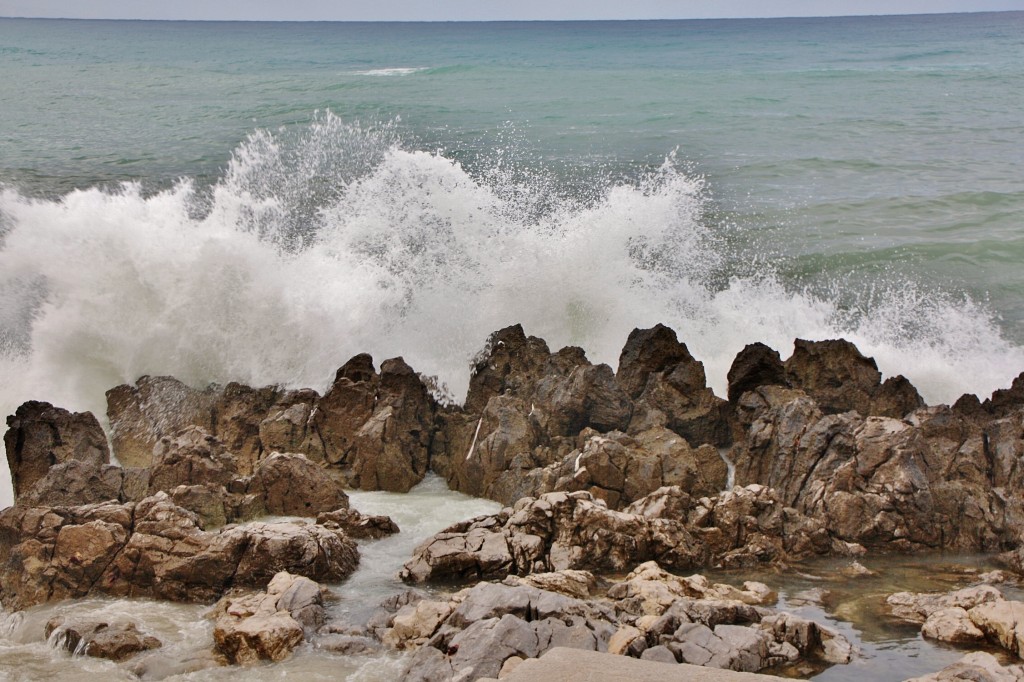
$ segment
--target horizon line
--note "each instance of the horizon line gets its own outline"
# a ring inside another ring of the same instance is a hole
[[[464,23],[482,24],[495,23],[563,23],[586,22],[590,23],[680,21],[727,21],[817,19],[836,19],[931,16],[949,16],[956,15],[1024,13],[1024,9],[1004,10],[973,10],[934,12],[903,12],[860,14],[750,16],[736,17],[669,17],[647,18],[577,18],[555,19],[185,19],[113,17],[67,17],[0,15],[0,19],[51,21],[105,21],[187,23],[374,23],[399,24],[441,24]]]

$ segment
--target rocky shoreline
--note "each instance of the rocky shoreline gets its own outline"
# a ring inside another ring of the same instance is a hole
[[[590,363],[579,347],[554,351],[516,325],[494,333],[477,359],[465,402],[457,406],[437,401],[426,381],[398,357],[376,366],[367,354],[345,363],[326,392],[232,385],[193,389],[170,377],[145,377],[107,392],[109,438],[94,415],[28,401],[9,417],[5,441],[16,504],[0,513],[0,602],[10,612],[57,600],[103,595],[213,604],[212,665],[282,660],[304,640],[348,655],[391,650],[409,652],[403,679],[439,680],[496,677],[556,646],[582,648],[659,661],[755,671],[806,663],[810,670],[847,662],[857,653],[842,635],[819,623],[769,608],[774,596],[767,584],[750,583],[742,589],[683,574],[710,568],[777,569],[809,558],[948,551],[1000,553],[1007,570],[1023,573],[1024,374],[983,402],[968,394],[951,405],[927,406],[905,377],[886,378],[849,341],[798,341],[788,360],[762,344],[747,345],[731,365],[726,399],[708,389],[703,366],[666,326],[630,333],[616,369]],[[431,471],[442,476],[451,489],[507,505],[501,511],[459,523],[421,542],[400,572],[405,583],[435,587],[396,595],[365,623],[332,622],[324,609],[328,584],[342,582],[360,563],[356,540],[400,532],[393,520],[351,510],[346,489],[408,492]],[[941,598],[891,596],[894,615],[916,613],[928,637],[973,647],[994,646],[1019,658],[1024,650],[1016,622],[1024,607],[989,586],[974,603],[962,595]],[[130,625],[86,621],[48,623],[46,636],[88,655],[140,661],[161,643]],[[987,670],[969,679],[1024,679],[1019,667],[981,652],[960,666]]]

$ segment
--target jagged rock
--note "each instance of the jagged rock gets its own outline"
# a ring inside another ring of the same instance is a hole
[[[609,598],[617,600],[632,600],[644,615],[660,615],[680,598],[731,601],[761,605],[774,602],[778,595],[761,583],[746,581],[743,591],[727,584],[713,584],[701,575],[680,577],[667,572],[653,560],[637,566],[624,580],[611,586],[607,593]]]
[[[615,628],[612,612],[605,607],[523,585],[517,586],[482,583],[454,595],[447,601],[418,603],[404,607],[395,618],[396,626],[383,634],[385,642],[398,642],[403,646],[426,640],[410,657],[400,679],[433,680],[467,680],[497,676],[510,659],[534,658],[553,647],[560,646],[605,651]]]
[[[158,639],[140,632],[134,623],[109,623],[102,621],[56,616],[48,621],[45,627],[45,636],[58,642],[58,646],[72,653],[80,651],[86,655],[120,662],[140,652],[162,647],[162,642]]]
[[[630,335],[620,357],[617,381],[636,402],[630,432],[642,431],[659,424],[666,426],[685,438],[691,444],[698,445],[708,443],[726,446],[731,439],[727,403],[714,395],[711,389],[707,387],[703,364],[692,357],[685,344],[678,342],[674,331],[663,325],[658,325],[651,329],[635,329]]]
[[[19,505],[30,506],[50,505],[59,506],[68,506],[98,503],[109,500],[119,500],[122,496],[124,473],[119,466],[72,459],[52,466],[44,477],[36,482],[16,500]]]
[[[907,680],[904,682],[952,682],[964,680],[971,680],[975,682],[1021,682],[1024,678],[1024,666],[1018,665],[1003,666],[993,655],[985,652],[973,652],[966,655],[958,661],[935,673]]]
[[[807,516],[824,520],[835,540],[894,551],[949,548],[982,551],[1017,543],[1017,531],[1024,512],[1015,497],[993,489],[992,481],[1002,486],[1021,479],[1014,464],[1019,434],[1007,423],[1004,434],[989,429],[989,448],[979,427],[948,410],[917,410],[905,421],[881,417],[862,418],[854,412],[826,416],[803,391],[767,386],[745,393],[738,404],[738,422],[745,425],[746,436],[731,450],[738,484],[758,482],[778,489],[783,502]],[[1002,450],[990,446],[992,442],[1002,443]]]
[[[215,646],[232,664],[246,664],[264,660],[279,661],[287,658],[295,647],[304,640],[304,630],[312,630],[322,625],[325,619],[322,588],[307,578],[280,571],[271,579],[264,593],[225,596],[213,609]]]
[[[267,514],[293,516],[315,516],[319,513],[347,508],[349,504],[348,497],[341,485],[320,466],[312,462],[304,455],[296,453],[275,453],[260,461],[248,484],[247,492],[262,501],[262,505]]]
[[[319,394],[311,389],[301,389],[282,393],[271,407],[259,425],[259,440],[264,453],[275,452],[296,452],[306,454],[312,461],[321,462],[325,461],[324,444],[314,423],[314,415],[318,408],[320,398]]]
[[[1013,379],[1010,389],[999,389],[993,392],[992,396],[981,404],[982,409],[989,414],[1002,417],[1018,412],[1024,407],[1024,371]]]
[[[19,406],[14,415],[7,417],[8,428],[4,438],[7,459],[11,474],[15,502],[49,473],[51,467],[73,460],[83,463],[98,471],[110,461],[106,437],[98,422],[91,413],[72,413],[44,402],[30,401]],[[54,491],[59,487],[51,483],[44,487]]]
[[[779,504],[773,492],[763,486],[751,486],[695,501],[677,487],[664,488],[638,501],[622,512],[612,510],[587,492],[549,493],[536,498],[522,498],[514,508],[454,525],[420,544],[400,575],[408,582],[447,580],[457,581],[570,569],[622,571],[652,559],[670,568],[685,569],[703,565],[754,566],[779,560],[791,555],[823,554],[833,549],[827,532],[821,524]]]
[[[399,527],[390,517],[382,515],[369,515],[363,514],[353,509],[339,509],[333,511],[320,513],[317,517],[317,523],[332,529],[336,528],[342,530],[348,537],[356,539],[379,539],[400,532]]]
[[[227,527],[217,532],[202,531],[198,516],[174,505],[167,493],[159,493],[138,503],[118,504],[112,502],[76,507],[35,508],[15,507],[0,512],[0,599],[7,608],[17,610],[50,600],[81,597],[91,594],[148,597],[191,602],[214,601],[230,586],[263,586],[278,571],[285,570],[317,579],[339,581],[351,573],[359,562],[355,544],[341,533],[320,526],[295,522],[255,523]]]
[[[353,487],[371,490],[378,489],[405,493],[422,480],[428,468],[431,433],[436,407],[423,382],[400,357],[383,362],[379,376],[373,369],[372,358],[365,354],[354,357],[339,370],[334,383],[320,401],[313,420],[323,444],[325,459],[342,469]]]
[[[261,459],[266,456],[267,452],[260,438],[261,425],[280,396],[281,390],[273,386],[254,388],[231,381],[218,393],[212,407],[213,421],[213,432],[223,442],[227,450],[234,455],[237,471],[242,475],[250,475],[255,472]]]
[[[797,339],[794,343],[794,354],[784,363],[790,386],[803,390],[816,401],[825,414],[834,414],[855,410],[863,416],[873,415],[900,418],[925,404],[916,390],[903,376],[891,378],[883,384],[875,361],[862,355],[855,345],[843,339],[819,341]]]
[[[736,357],[727,375],[728,387],[728,400],[732,403],[737,402],[744,392],[768,385],[776,385],[788,387],[789,383],[786,374],[784,365],[778,352],[761,343],[748,344]]]
[[[170,436],[163,436],[152,450],[153,463],[149,477],[149,494],[171,490],[180,485],[202,485],[210,487],[227,486],[238,474],[235,459],[226,449],[222,441],[200,427],[189,426]]]
[[[155,377],[143,376],[133,385],[120,385],[106,392],[107,414],[111,429],[111,441],[114,453],[122,466],[144,468],[152,465],[154,448],[161,438],[172,435],[187,427],[196,426],[211,434],[216,434],[212,408],[216,399],[216,386],[200,391],[187,386],[173,377],[161,376]]]
[[[488,340],[488,349],[474,369],[464,411],[441,413],[432,449],[432,468],[446,478],[453,489],[510,503],[527,495],[534,495],[545,490],[539,479],[546,475],[539,470],[563,458],[575,447],[578,434],[585,428],[600,432],[626,429],[632,415],[633,404],[606,365],[592,365],[580,348],[568,347],[551,354],[542,340],[526,336],[519,325],[498,331]]]
[[[540,470],[534,470],[524,476],[521,472],[506,472],[498,475],[498,482],[507,477],[518,476],[521,484],[511,489],[534,496],[548,492],[586,490],[617,510],[664,486],[677,485],[695,496],[713,495],[725,488],[728,467],[715,447],[708,445],[693,448],[679,435],[663,427],[655,427],[632,436],[616,431],[601,435],[588,429],[579,435],[585,440],[582,448],[571,452],[559,461]],[[517,497],[497,496],[499,500],[510,504],[524,495]]]

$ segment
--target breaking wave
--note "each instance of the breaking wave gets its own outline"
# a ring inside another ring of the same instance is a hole
[[[613,365],[630,329],[662,322],[672,326],[705,366],[715,391],[724,395],[726,372],[735,354],[747,343],[762,340],[788,357],[795,337],[818,339],[845,336],[877,360],[884,375],[906,374],[929,402],[951,401],[964,391],[987,395],[1024,369],[1024,352],[1005,339],[991,310],[969,299],[902,282],[862,292],[807,291],[781,281],[768,261],[750,265],[709,217],[706,183],[670,157],[628,181],[604,181],[584,198],[560,190],[554,175],[511,167],[501,156],[472,170],[443,154],[404,147],[394,125],[363,127],[325,113],[299,131],[255,132],[234,153],[220,181],[208,188],[186,178],[172,188],[150,195],[138,184],[79,190],[53,200],[27,198],[11,187],[0,190],[0,408],[8,415],[25,399],[42,399],[75,410],[105,411],[104,390],[146,374],[170,374],[195,385],[232,380],[324,388],[338,366],[357,352],[370,351],[379,360],[401,354],[417,370],[436,377],[459,399],[467,387],[470,361],[491,331],[518,322],[555,348],[569,344],[585,347],[591,359]]]

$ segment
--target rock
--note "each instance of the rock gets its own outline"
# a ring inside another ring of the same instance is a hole
[[[890,595],[886,600],[893,616],[909,622],[924,623],[934,613],[951,608],[969,610],[978,605],[1002,601],[1002,595],[996,588],[986,585],[981,585],[962,589],[948,593],[919,593],[901,592]]]
[[[355,539],[379,539],[400,532],[399,526],[389,517],[382,515],[365,515],[356,510],[344,508],[328,512],[322,512],[317,515],[317,524],[333,529],[340,529],[349,537]]]
[[[200,427],[191,426],[183,429],[171,436],[163,436],[153,449],[152,456],[153,463],[149,478],[149,493],[154,494],[161,491],[169,491],[180,485],[201,485],[209,487],[227,486],[238,474],[234,457],[226,449],[222,441]]]
[[[462,581],[574,569],[621,572],[649,560],[680,570],[706,565],[757,566],[791,557],[826,553],[832,548],[826,529],[819,523],[781,505],[770,489],[760,486],[738,488],[713,498],[694,500],[675,486],[662,488],[620,512],[611,510],[587,492],[551,493],[518,501],[514,508],[454,525],[420,544],[400,575],[407,582],[446,580]]]
[[[595,595],[598,585],[598,579],[588,571],[570,569],[555,572],[539,573],[523,576],[509,575],[503,582],[509,586],[525,585],[579,599],[585,599]]]
[[[870,407],[873,394],[881,384],[881,375],[873,359],[863,356],[853,344],[843,339],[819,341],[797,339],[794,343],[794,353],[785,363],[786,372],[792,386],[799,388],[812,397],[827,415],[855,410],[864,416],[871,414]]]
[[[934,611],[928,616],[922,627],[922,635],[931,639],[958,644],[972,644],[984,641],[985,635],[971,620],[966,610],[960,607],[949,607]]]
[[[104,658],[120,662],[140,652],[162,647],[162,642],[158,639],[140,632],[133,622],[111,624],[106,622],[55,616],[48,621],[45,628],[45,636],[49,639],[57,642],[58,646],[72,653],[81,652],[91,657]]]
[[[253,474],[261,461],[269,451],[265,447],[260,438],[261,425],[277,402],[282,390],[272,386],[254,388],[232,381],[217,393],[212,407],[213,427],[212,431],[224,444],[227,450],[234,455],[235,465],[239,474],[246,476]]]
[[[987,638],[1013,653],[1019,658],[1024,658],[1024,602],[999,600],[984,602],[970,608],[968,614],[971,621]]]
[[[214,640],[216,648],[231,664],[250,664],[261,660],[280,661],[288,657],[293,649],[304,640],[304,629],[312,630],[323,624],[325,618],[322,590],[314,581],[281,571],[271,579],[264,593],[227,596],[214,607]]]
[[[254,523],[226,527],[216,532],[202,531],[197,515],[176,506],[165,492],[137,502],[123,505],[114,503],[58,508],[11,508],[0,512],[0,599],[6,607],[16,611],[45,601],[99,594],[126,597],[150,597],[189,602],[215,601],[230,586],[264,586],[277,571],[285,570],[320,580],[339,581],[351,573],[359,562],[355,544],[341,533],[316,525],[292,522]]]
[[[354,635],[330,634],[319,637],[315,643],[318,648],[342,655],[349,656],[377,654],[381,649],[381,644],[372,638],[364,636]]]
[[[370,355],[355,356],[338,371],[334,383],[320,401],[312,420],[323,444],[325,459],[342,469],[353,487],[370,490],[378,489],[405,493],[422,480],[427,470],[432,427],[436,407],[423,382],[401,357],[383,362],[379,376],[374,370]]]
[[[92,413],[72,413],[44,402],[29,401],[23,404],[7,420],[8,429],[4,437],[7,459],[11,474],[15,502],[48,474],[51,467],[73,460],[89,465],[88,470],[99,470],[110,462],[106,436]],[[51,483],[46,486],[50,491],[57,488]]]
[[[761,343],[748,344],[736,357],[727,375],[728,385],[728,400],[735,404],[745,392],[767,385],[789,386],[784,365],[778,352]]]
[[[644,650],[640,657],[641,660],[646,660],[674,664],[679,663],[672,651],[667,646],[659,645]]]
[[[966,655],[958,661],[933,674],[906,680],[906,682],[951,682],[961,680],[972,680],[976,682],[1019,682],[1024,679],[1024,666],[1018,665],[1002,666],[994,656],[985,652],[973,652]]]
[[[347,508],[349,504],[348,497],[341,485],[320,466],[310,461],[305,455],[296,453],[275,453],[260,461],[248,484],[247,492],[262,501],[262,505],[268,514],[290,516],[315,516],[321,513]]]
[[[871,577],[877,575],[877,572],[870,570],[858,561],[851,561],[848,565],[843,568],[840,572],[844,577],[853,578]]]
[[[198,427],[210,434],[216,434],[212,408],[216,400],[216,386],[200,391],[189,387],[172,377],[157,377],[143,376],[133,385],[120,385],[106,392],[107,414],[111,429],[111,441],[114,453],[123,467],[151,467],[154,447],[164,436],[170,436],[188,427]]]
[[[319,394],[311,389],[301,389],[281,393],[259,425],[259,439],[263,453],[278,452],[296,452],[306,454],[313,462],[325,462],[324,444],[314,422],[314,416],[318,409],[320,398]]]
[[[646,639],[643,633],[635,627],[626,625],[619,628],[612,636],[608,643],[608,653],[619,655],[627,655],[638,658],[647,647]]]
[[[726,402],[715,396],[707,386],[703,364],[693,358],[684,344],[679,342],[674,331],[662,325],[646,330],[636,329],[631,333],[621,354],[616,379],[636,404],[629,432],[645,430],[660,423],[684,437],[691,446],[707,443],[721,446],[729,444],[731,433]]]
[[[112,500],[116,501],[121,498],[125,474],[121,468],[113,465],[71,459],[52,466],[44,477],[38,480],[17,499],[17,503],[26,506],[39,506],[44,505],[67,506],[92,504]]]
[[[402,607],[395,617],[395,626],[383,633],[383,640],[407,647],[417,642],[424,642],[409,658],[401,679],[432,680],[470,680],[499,676],[503,668],[516,666],[523,659],[533,658],[554,647],[569,647],[605,651],[616,628],[612,623],[613,613],[606,607],[528,586],[481,583],[454,595],[447,601],[422,601]]]

